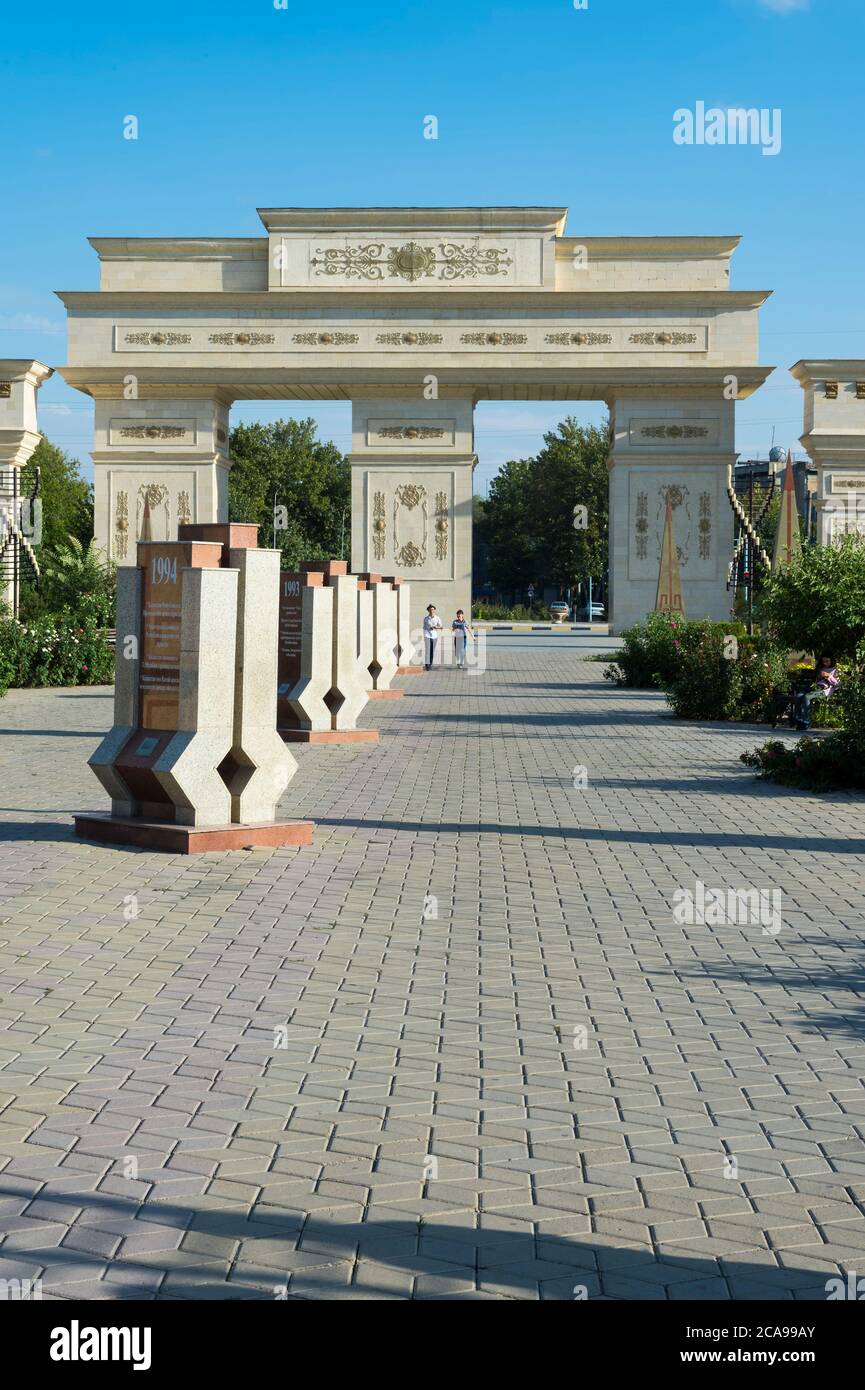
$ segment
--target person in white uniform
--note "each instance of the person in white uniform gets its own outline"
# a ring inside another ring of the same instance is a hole
[[[430,670],[434,663],[438,640],[442,630],[442,623],[436,612],[435,605],[429,604],[423,622],[425,654],[425,669]]]

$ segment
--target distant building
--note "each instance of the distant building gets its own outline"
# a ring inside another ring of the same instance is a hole
[[[754,488],[765,489],[774,475],[777,479],[775,492],[778,496],[786,460],[786,450],[772,448],[769,459],[741,460],[736,463],[734,470],[734,488],[740,498],[746,497],[753,481]],[[797,506],[805,535],[810,537],[814,515],[813,502],[817,486],[817,469],[806,454],[792,458]]]

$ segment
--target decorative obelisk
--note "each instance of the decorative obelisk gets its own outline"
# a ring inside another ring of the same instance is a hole
[[[655,611],[675,613],[685,617],[678,553],[675,541],[672,504],[668,496],[666,504],[666,514],[661,553],[658,584]]]
[[[791,455],[788,450],[781,495],[781,505],[773,557],[773,570],[790,567],[801,555],[802,547]]]

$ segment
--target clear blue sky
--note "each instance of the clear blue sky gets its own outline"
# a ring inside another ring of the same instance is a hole
[[[64,314],[53,290],[96,288],[97,262],[87,235],[260,235],[256,206],[318,205],[560,204],[569,206],[571,235],[742,234],[733,263],[732,287],[775,290],[762,315],[762,361],[781,368],[753,399],[739,407],[739,450],[763,456],[771,440],[796,448],[802,420],[801,392],[785,369],[801,356],[865,356],[863,217],[865,178],[862,111],[864,0],[591,0],[584,11],[568,0],[538,0],[526,5],[440,0],[427,4],[291,0],[283,11],[270,0],[186,0],[73,4],[5,6],[0,37],[0,181],[0,354],[65,362]],[[774,158],[753,147],[681,147],[672,142],[673,112],[702,100],[706,105],[781,108],[783,144]],[[566,408],[482,403],[477,413],[480,490],[506,458],[532,453]],[[89,466],[92,408],[55,376],[42,391],[41,428]],[[349,408],[338,403],[315,410],[322,434],[349,446]],[[271,418],[286,406],[237,405],[232,418]],[[122,139],[122,118],[131,113],[141,122],[138,142]],[[439,117],[439,140],[422,139],[422,120],[429,113]],[[597,420],[602,408],[577,404],[573,413]]]

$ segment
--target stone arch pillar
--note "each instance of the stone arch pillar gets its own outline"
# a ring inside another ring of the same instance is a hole
[[[411,585],[411,630],[420,628],[427,605],[433,602],[445,622],[460,608],[470,615],[472,590],[472,479],[475,462],[473,426],[474,399],[469,393],[428,400],[420,396],[374,395],[353,398],[352,469],[352,571],[359,573],[372,571],[399,576]]]
[[[735,463],[734,402],[724,398],[721,384],[712,395],[656,388],[623,392],[610,401],[613,441],[610,456],[610,584],[609,629],[616,635],[655,608],[667,499],[671,499],[675,542],[677,546],[686,618],[729,618],[730,600],[726,585],[734,532],[733,514],[727,495],[727,471]]]
[[[804,391],[804,430],[800,439],[817,468],[815,507],[817,518],[817,542],[827,544],[849,531],[865,536],[865,359],[800,360],[790,370]]]
[[[16,616],[18,611],[18,591],[21,574],[22,547],[39,544],[40,536],[35,533],[35,517],[25,517],[20,506],[20,471],[32,456],[41,438],[37,422],[37,393],[40,387],[53,373],[53,369],[33,359],[0,359],[0,600]]]
[[[130,400],[114,387],[92,387],[96,399],[93,460],[94,466],[94,523],[97,546],[119,565],[134,564],[137,540],[176,540],[178,524],[228,522],[228,476],[231,464],[228,452],[230,399],[217,392],[208,395],[202,388],[189,388],[185,394],[166,395],[149,388]]]

